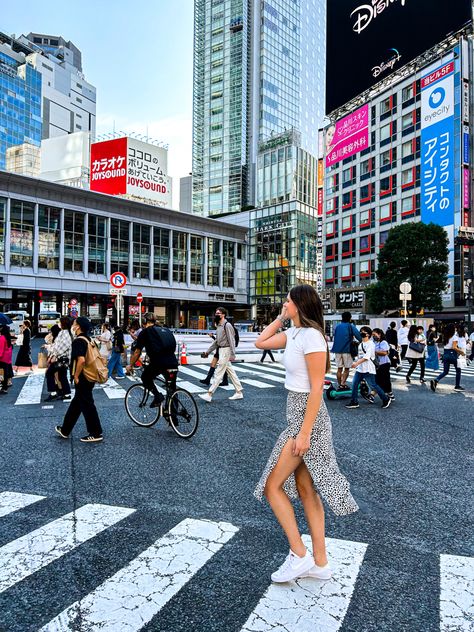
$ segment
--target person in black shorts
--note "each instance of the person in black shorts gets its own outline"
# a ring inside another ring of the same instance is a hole
[[[126,368],[127,372],[131,372],[133,367],[140,357],[144,348],[149,359],[149,364],[145,366],[141,377],[143,385],[155,395],[150,407],[159,407],[164,400],[163,396],[158,390],[154,381],[158,375],[163,375],[168,385],[175,389],[178,366],[178,362],[175,354],[176,350],[176,339],[170,330],[156,325],[155,315],[149,312],[144,315],[144,326],[135,342],[135,347],[129,364]]]

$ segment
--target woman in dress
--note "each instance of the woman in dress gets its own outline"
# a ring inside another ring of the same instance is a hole
[[[260,335],[255,344],[258,349],[284,349],[283,362],[286,368],[285,388],[289,391],[286,410],[288,425],[278,439],[254,493],[260,501],[265,496],[288,539],[290,550],[285,562],[272,576],[273,582],[285,582],[300,577],[331,578],[331,572],[326,553],[324,519],[324,510],[319,492],[336,515],[346,515],[357,511],[358,507],[350,492],[349,483],[339,470],[333,448],[331,422],[322,396],[325,374],[329,368],[329,353],[324,333],[323,307],[316,290],[310,285],[298,285],[291,290],[280,314]],[[291,500],[301,499],[310,531],[312,542],[312,554],[306,549],[300,534]],[[295,325],[281,333],[277,333],[287,319],[291,319]]]
[[[420,383],[425,384],[425,360],[426,338],[423,332],[423,327],[414,325],[411,325],[407,336],[409,344],[405,357],[409,360],[411,365],[406,377],[406,381],[409,385],[411,382],[411,376],[415,370],[418,363],[420,364]],[[412,344],[419,345],[419,350],[413,349]]]
[[[429,325],[427,340],[427,353],[426,368],[433,370],[439,370],[439,359],[438,348],[437,344],[439,339],[438,333],[434,324]]]
[[[25,320],[21,328],[22,342],[17,354],[15,362],[15,371],[17,371],[19,367],[26,367],[30,369],[30,372],[32,372],[31,344],[31,323],[29,320]]]

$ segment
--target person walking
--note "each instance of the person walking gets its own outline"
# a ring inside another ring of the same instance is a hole
[[[459,338],[454,323],[450,323],[445,326],[443,333],[444,350],[443,353],[443,372],[430,382],[431,391],[435,392],[440,381],[449,374],[451,365],[455,367],[455,391],[462,391],[466,390],[460,385],[461,377],[461,368],[458,363],[458,359],[464,353],[459,346]]]
[[[112,349],[112,333],[110,329],[110,325],[104,322],[101,327],[101,332],[97,339],[100,343],[100,355],[108,361],[110,357]]]
[[[325,374],[330,368],[329,350],[324,335],[323,305],[315,289],[307,284],[291,288],[280,315],[260,334],[255,344],[258,349],[285,349],[282,361],[286,369],[285,386],[288,392],[286,409],[287,427],[279,436],[254,492],[260,502],[265,496],[287,538],[290,550],[283,564],[271,576],[272,581],[278,583],[286,582],[302,577],[310,577],[326,580],[333,574],[326,553],[324,508],[319,493],[324,498],[333,512],[340,517],[358,511],[358,506],[351,494],[349,483],[339,469],[333,447],[331,421],[322,395]],[[302,540],[291,501],[298,499],[302,502],[312,541],[312,552],[308,551]],[[287,319],[293,320],[293,326],[282,332],[278,331]]]
[[[360,330],[362,340],[358,347],[358,359],[351,365],[356,371],[352,383],[351,401],[345,407],[348,409],[354,409],[359,408],[358,397],[359,386],[363,379],[372,391],[379,395],[382,401],[382,408],[387,409],[390,405],[392,400],[376,382],[375,345],[371,339],[372,333],[372,329],[367,326],[363,326]]]
[[[58,387],[56,382],[57,376],[57,367],[52,355],[51,350],[53,344],[61,330],[58,324],[54,324],[45,337],[45,344],[42,348],[46,350],[47,358],[47,366],[45,374],[48,396],[44,401],[47,402],[53,401],[56,397],[56,392]]]
[[[207,375],[204,379],[198,380],[203,384],[210,386],[212,378],[214,375],[219,358],[219,349],[217,348],[211,361],[210,367]],[[228,375],[226,370],[220,386],[228,386]],[[215,334],[211,333],[209,335],[214,341],[216,338]],[[202,353],[202,357],[207,357],[206,353]]]
[[[401,364],[405,358],[409,344],[408,337],[409,329],[407,320],[402,320],[401,325],[398,331],[398,343],[401,349]]]
[[[29,368],[31,373],[32,371],[31,344],[31,321],[25,319],[20,331],[20,342],[20,347],[17,353],[14,366],[15,372],[18,372],[18,368],[23,367]]]
[[[44,401],[52,401],[56,399],[61,399],[68,402],[71,398],[71,389],[68,377],[68,370],[71,360],[72,347],[71,320],[69,316],[61,316],[60,321],[59,332],[58,332],[49,348],[49,359],[50,364],[46,372],[47,385],[50,396]]]
[[[384,331],[378,328],[374,328],[372,332],[375,348],[375,354],[378,359],[378,366],[376,366],[376,375],[375,379],[377,384],[381,387],[387,397],[394,401],[395,398],[393,394],[390,372],[391,365],[389,356],[390,346],[385,337]],[[375,396],[371,393],[372,398]]]
[[[342,322],[337,325],[334,332],[334,337],[331,352],[335,354],[337,369],[337,374],[338,390],[347,390],[347,380],[354,360],[352,354],[356,355],[355,350],[354,339],[359,342],[361,341],[361,336],[358,329],[351,323],[352,317],[350,312],[344,312],[342,315]]]
[[[385,339],[389,346],[389,359],[391,367],[394,368],[398,373],[401,369],[401,363],[400,359],[399,350],[398,336],[396,328],[396,322],[392,321],[386,331],[385,335]]]
[[[74,320],[72,331],[76,338],[72,341],[71,356],[71,375],[75,385],[75,393],[64,418],[61,426],[56,426],[55,430],[60,437],[64,439],[68,438],[79,418],[83,414],[88,434],[79,440],[85,443],[94,443],[103,441],[102,428],[93,396],[93,390],[95,382],[88,381],[83,373],[89,344],[92,344],[89,334],[91,323],[86,317],[79,317]]]
[[[112,342],[112,349],[108,364],[109,378],[112,378],[114,370],[116,371],[116,379],[124,379],[125,375],[122,364],[122,354],[124,353],[125,347],[124,333],[120,326],[115,326]]]
[[[3,375],[0,394],[7,394],[9,388],[12,384],[13,373],[12,364],[12,359],[13,345],[9,325],[0,325],[0,368],[2,371]]]
[[[474,330],[472,331],[469,337],[469,340],[471,344],[471,350],[469,358],[471,362],[472,361],[474,360]]]
[[[221,383],[226,371],[231,380],[236,392],[228,399],[232,400],[243,399],[243,387],[231,363],[235,358],[235,335],[233,326],[227,319],[227,310],[223,307],[218,307],[215,312],[216,338],[203,356],[206,357],[217,348],[219,349],[219,358],[215,375],[214,380],[207,393],[199,395],[204,401],[211,402],[214,393]]]
[[[409,385],[411,382],[411,376],[419,363],[420,367],[420,383],[425,384],[425,362],[426,340],[422,326],[411,325],[407,338],[409,344],[405,356],[410,362],[410,368],[406,376],[406,381]]]
[[[273,355],[272,350],[269,349],[265,349],[261,357],[259,362],[262,363],[264,362],[266,356],[268,355],[270,358],[271,362],[275,363],[276,361]]]
[[[438,333],[434,324],[430,324],[428,329],[427,342],[427,351],[426,368],[433,370],[439,370],[439,361],[438,342],[440,337]]]

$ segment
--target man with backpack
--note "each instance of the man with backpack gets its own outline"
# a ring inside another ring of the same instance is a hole
[[[361,342],[361,336],[358,329],[352,322],[352,316],[350,312],[344,312],[342,315],[342,322],[337,325],[334,332],[334,337],[331,352],[335,354],[337,369],[337,374],[338,390],[347,390],[347,381],[353,362],[353,358],[357,356],[357,342]]]
[[[231,363],[235,358],[235,349],[238,344],[238,333],[234,326],[226,319],[227,311],[224,307],[218,307],[215,311],[216,338],[205,354],[205,358],[217,348],[219,349],[219,359],[213,383],[208,392],[199,396],[205,401],[211,402],[213,394],[220,385],[226,371],[234,386],[237,391],[228,399],[232,400],[243,399],[243,388]]]
[[[134,350],[130,360],[130,365],[126,366],[127,373],[131,373],[135,364],[139,359],[144,348],[149,360],[142,373],[141,379],[144,386],[155,395],[150,407],[158,408],[164,400],[164,396],[157,389],[155,380],[158,375],[163,375],[168,385],[175,389],[178,367],[178,362],[175,354],[176,350],[176,339],[170,330],[156,325],[156,319],[153,313],[149,312],[144,315],[144,325],[134,344]]]
[[[88,334],[91,328],[91,322],[85,317],[79,317],[74,320],[71,330],[75,337],[72,342],[70,370],[75,386],[74,396],[65,415],[62,426],[56,426],[55,430],[61,438],[67,439],[72,431],[82,412],[85,419],[88,434],[79,440],[85,443],[94,443],[103,441],[102,428],[93,397],[93,389],[96,382],[104,382],[107,378],[107,370],[103,359],[98,349],[91,340]]]

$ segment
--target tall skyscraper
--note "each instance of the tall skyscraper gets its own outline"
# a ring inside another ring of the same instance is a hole
[[[317,130],[323,119],[325,50],[325,0],[215,0],[195,0],[193,138],[193,211],[199,215],[211,216],[237,212],[256,203],[256,167],[259,144],[278,134],[292,130],[301,133],[301,148],[317,154]]]

